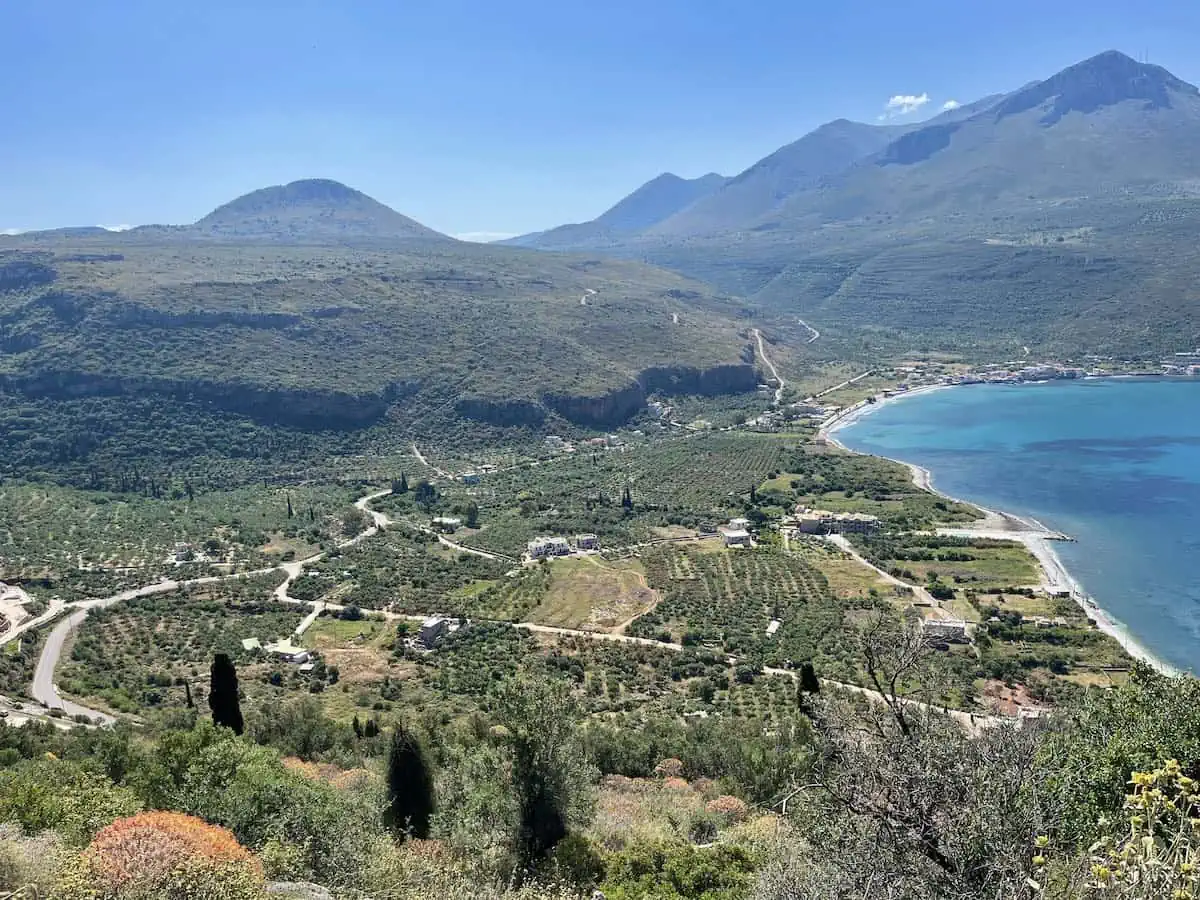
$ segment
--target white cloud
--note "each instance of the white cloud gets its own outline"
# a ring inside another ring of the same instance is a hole
[[[7,236],[14,236],[23,233],[24,229],[14,228],[7,228],[3,229],[0,229],[0,235]]]
[[[885,105],[885,114],[879,118],[890,118],[907,115],[916,112],[930,102],[930,98],[926,92],[919,95],[911,94],[907,95],[899,94],[892,96]]]
[[[99,227],[112,232],[120,232],[129,230],[135,226],[127,224],[116,224],[114,225],[100,225]]]
[[[507,232],[485,231],[474,231],[470,232],[458,233],[451,235],[459,240],[470,242],[485,243],[502,240],[518,236],[517,233]]]
[[[943,104],[941,108],[944,111],[949,111],[957,109],[961,106],[960,102],[951,98]]]

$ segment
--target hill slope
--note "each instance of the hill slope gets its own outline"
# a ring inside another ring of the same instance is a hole
[[[651,233],[658,236],[679,237],[750,227],[796,193],[816,186],[824,179],[846,169],[858,160],[880,150],[906,130],[905,126],[874,126],[841,119],[827,124],[769,155],[732,179],[713,195],[696,203],[650,229]]]
[[[666,219],[677,212],[721,189],[729,179],[714,173],[692,179],[684,179],[671,173],[663,173],[640,187],[595,219],[586,223],[566,225],[543,232],[525,235],[502,242],[509,245],[553,249],[597,243],[638,233]]]
[[[246,240],[304,241],[324,241],[335,239],[450,240],[446,236],[424,226],[360,192],[335,181],[323,179],[308,179],[256,190],[219,207],[187,229],[189,236],[205,236]]]
[[[190,465],[198,450],[219,440],[230,455],[276,459],[281,447],[317,446],[301,435],[377,433],[390,447],[399,436],[418,433],[444,441],[484,442],[493,426],[617,427],[643,408],[648,392],[712,394],[754,390],[758,378],[741,305],[677,274],[639,264],[444,241],[415,246],[329,246],[194,240],[147,231],[78,238],[36,234],[0,240],[0,476],[31,471],[116,472],[153,458]]]
[[[904,344],[978,349],[980,353],[1010,352],[1026,346],[1051,354],[1088,350],[1152,354],[1200,340],[1200,308],[1190,287],[1200,279],[1200,260],[1188,235],[1200,212],[1200,91],[1165,70],[1110,50],[1007,94],[988,97],[887,137],[867,126],[833,123],[759,162],[715,194],[638,235],[606,245],[606,251],[663,265],[750,297],[761,306],[801,314],[829,333],[829,329],[881,328]],[[837,160],[866,153],[837,169]]]

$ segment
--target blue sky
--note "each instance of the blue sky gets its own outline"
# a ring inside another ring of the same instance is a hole
[[[590,218],[662,170],[692,176],[715,170],[730,175],[824,122],[841,116],[872,122],[894,97],[930,98],[908,116],[932,116],[948,99],[964,102],[1038,78],[1108,48],[1143,55],[1194,83],[1200,80],[1200,4],[1170,0],[1142,3],[1114,0],[991,3],[768,0],[508,0],[502,3],[479,0],[292,0],[285,2],[206,0],[3,0],[0,4],[0,57],[7,71],[0,142],[0,229],[193,221],[217,205],[252,189],[305,177],[335,177],[448,234],[517,233]]]

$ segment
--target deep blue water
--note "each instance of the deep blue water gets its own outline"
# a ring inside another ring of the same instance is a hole
[[[1064,563],[1088,593],[1150,651],[1181,668],[1200,672],[1200,382],[1162,379],[1100,379],[1027,385],[973,385],[919,395],[890,403],[837,433],[848,448],[923,465],[933,473],[935,486],[949,495],[1029,517],[1079,538],[1077,543],[1055,545]]]

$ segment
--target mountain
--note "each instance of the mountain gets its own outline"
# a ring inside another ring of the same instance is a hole
[[[721,189],[654,226],[649,233],[658,236],[687,236],[748,227],[770,213],[794,194],[818,185],[823,179],[842,171],[861,159],[882,149],[898,136],[911,129],[905,126],[876,126],[841,119],[825,125],[771,154],[730,180]]]
[[[1200,214],[1200,90],[1164,69],[1110,50],[1009,92],[983,98],[916,125],[894,129],[833,122],[758,162],[712,195],[639,234],[597,245],[603,252],[660,264],[747,297],[760,310],[800,314],[829,337],[869,330],[872,346],[960,348],[981,355],[1022,351],[1064,354],[1086,351],[1147,355],[1200,344],[1200,309],[1191,286],[1200,281],[1200,259],[1191,236]]]
[[[517,237],[501,242],[509,245],[553,249],[600,242],[640,232],[660,222],[681,210],[721,189],[729,179],[714,172],[694,179],[685,179],[671,173],[663,173],[640,187],[608,210],[590,222],[566,225],[546,231]]]
[[[445,236],[397,212],[362,193],[338,182],[325,179],[308,179],[256,190],[219,207],[189,228],[191,235],[221,238],[286,241],[304,241],[338,239],[381,239],[410,241],[451,240]]]
[[[1101,196],[1164,193],[1192,195],[1200,168],[1194,149],[1200,136],[1200,91],[1159,67],[1140,63],[1120,53],[1107,52],[1012,93],[966,119],[932,123],[900,136],[872,157],[838,175],[817,192],[802,193],[773,213],[771,227],[779,227],[790,218],[842,221],[877,215],[946,215],[956,217],[996,213],[998,203],[1020,213],[1034,212],[1037,205],[1096,199]]]

